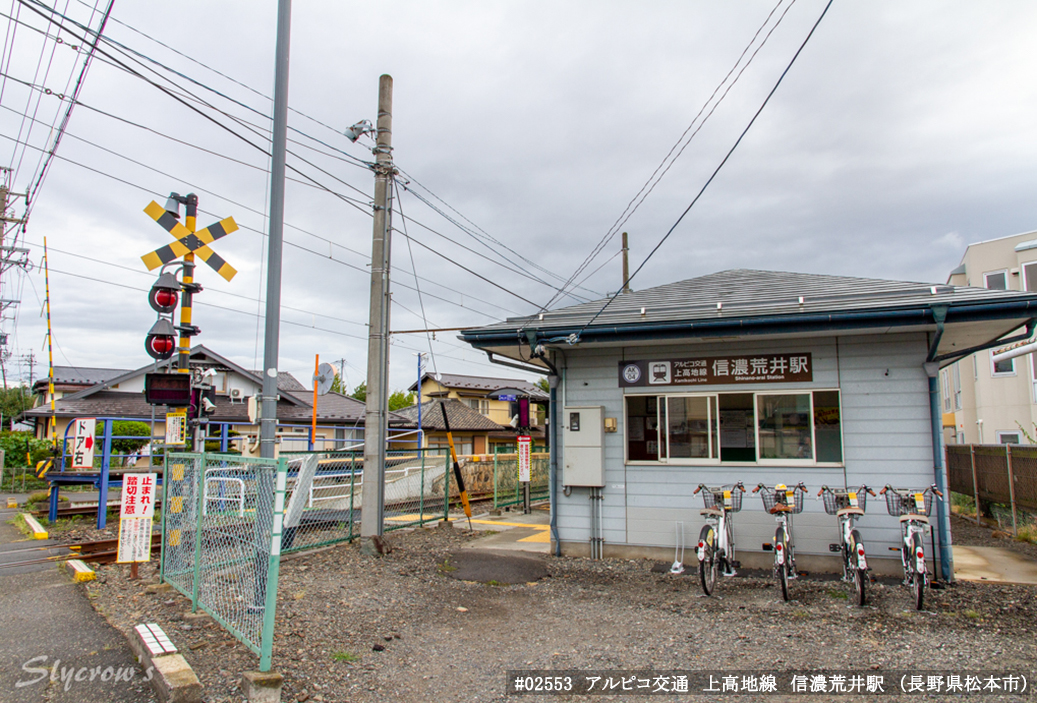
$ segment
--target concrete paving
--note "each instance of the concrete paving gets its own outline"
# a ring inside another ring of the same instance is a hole
[[[550,516],[548,511],[536,509],[529,514],[518,512],[504,512],[500,515],[485,514],[472,517],[472,528],[478,531],[496,533],[484,537],[469,544],[468,549],[504,551],[514,551],[546,554],[550,554]],[[458,529],[467,529],[468,521],[463,515],[459,517],[452,515],[454,527]]]
[[[27,703],[87,701],[110,701],[114,703],[150,702],[157,700],[146,679],[146,674],[137,664],[124,637],[93,609],[82,586],[76,585],[57,563],[48,562],[14,569],[0,567],[0,699],[6,703]],[[45,555],[60,551],[45,542],[43,550],[35,550],[42,542],[29,539],[7,522],[15,517],[14,510],[0,510],[0,561],[24,560],[29,555]]]
[[[1037,584],[1037,562],[1011,550],[993,547],[961,546],[956,545],[952,546],[956,579],[971,581],[983,581],[1022,584]]]

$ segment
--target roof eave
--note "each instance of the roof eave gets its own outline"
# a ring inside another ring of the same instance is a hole
[[[1037,316],[1037,300],[1028,299],[980,303],[947,303],[905,308],[885,308],[861,311],[844,311],[824,313],[806,313],[690,320],[676,320],[615,325],[595,325],[585,328],[575,326],[532,329],[526,326],[525,331],[535,333],[536,343],[561,340],[578,333],[581,343],[641,341],[694,337],[699,338],[738,335],[759,335],[835,331],[862,328],[935,325],[934,307],[947,307],[947,323],[1005,319],[1028,319]],[[488,331],[469,330],[461,332],[463,340],[475,347],[482,349],[506,343],[515,344],[519,328]]]

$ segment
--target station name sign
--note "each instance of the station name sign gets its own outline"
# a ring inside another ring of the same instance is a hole
[[[812,357],[810,353],[793,353],[789,354],[765,354],[640,361],[619,361],[619,387],[714,385],[745,383],[787,383],[812,381]]]

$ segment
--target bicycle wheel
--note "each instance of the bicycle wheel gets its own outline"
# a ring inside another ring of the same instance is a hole
[[[788,572],[790,568],[790,556],[788,553],[788,544],[784,527],[778,526],[775,536],[775,569],[778,579],[783,600],[787,602],[789,600],[788,583]],[[781,558],[781,563],[779,563],[779,553]]]
[[[717,555],[716,534],[712,526],[706,525],[701,529],[699,542],[702,546],[703,558],[699,563],[700,578],[704,595],[711,596],[716,586],[718,567],[719,567]]]
[[[852,576],[855,592],[857,606],[864,606],[866,602],[866,583],[867,577],[866,570],[860,567],[858,560],[857,553],[859,538],[855,530],[851,534],[849,549],[849,555],[847,559],[847,566],[852,572]]]
[[[923,606],[925,585],[925,575],[917,570],[913,570],[912,584],[916,610],[922,610]],[[920,534],[912,534],[912,553],[909,560],[912,564],[917,554],[924,553]]]

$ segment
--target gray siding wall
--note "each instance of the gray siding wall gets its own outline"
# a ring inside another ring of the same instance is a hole
[[[699,514],[703,500],[692,493],[700,483],[715,485],[743,481],[749,491],[760,482],[770,485],[803,481],[811,489],[804,512],[794,518],[797,549],[800,554],[828,554],[828,543],[839,541],[837,522],[814,497],[821,485],[854,486],[866,483],[877,492],[889,482],[899,487],[925,487],[933,482],[931,437],[927,379],[922,366],[927,350],[925,333],[813,339],[739,342],[735,345],[712,344],[567,350],[560,405],[603,405],[604,416],[618,419],[618,432],[605,434],[604,540],[608,544],[674,547],[679,522],[683,522],[684,543],[692,549],[704,520]],[[811,352],[813,359],[812,383],[714,386],[695,389],[713,392],[837,388],[841,390],[844,467],[766,466],[693,466],[624,464],[624,390],[618,386],[618,365],[621,360],[660,359],[732,354]],[[760,497],[747,493],[734,523],[739,550],[757,551],[773,538],[774,518],[763,511]],[[590,540],[590,489],[573,487],[570,495],[558,494],[559,538],[567,543]],[[899,521],[887,514],[883,499],[869,499],[866,516],[857,521],[871,556],[888,557],[887,547],[899,545]]]

